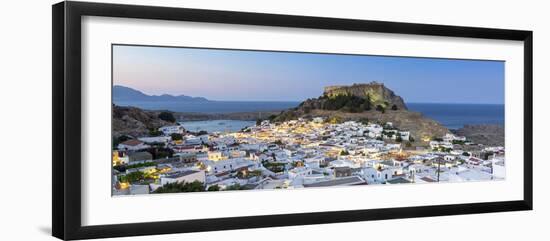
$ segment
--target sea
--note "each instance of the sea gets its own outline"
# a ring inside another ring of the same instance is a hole
[[[196,132],[201,131],[205,131],[209,133],[218,132],[235,132],[241,130],[246,127],[255,125],[257,123],[254,121],[232,120],[206,120],[202,121],[190,121],[178,122],[187,130]]]
[[[115,104],[122,106],[132,106],[150,110],[168,110],[176,112],[185,112],[208,113],[222,113],[245,112],[268,111],[275,111],[284,110],[298,106],[300,102],[293,102],[257,101],[217,101],[195,102],[167,101],[116,101]]]
[[[468,124],[491,124],[504,125],[505,120],[504,109],[504,105],[500,104],[450,104],[428,103],[406,103],[409,110],[422,113],[425,116],[434,119],[449,129],[458,129]]]
[[[433,119],[450,129],[458,129],[468,124],[493,124],[504,125],[504,105],[498,104],[459,104],[437,103],[406,103],[409,110],[422,113],[425,116]],[[285,102],[219,101],[197,102],[160,102],[120,101],[115,104],[122,106],[133,106],[145,109],[154,110],[168,110],[178,112],[219,113],[245,112],[266,111],[276,111],[288,109],[298,106],[299,102]],[[204,130],[209,132],[218,131],[236,131],[250,125],[254,125],[254,121],[226,120],[209,120],[205,121],[197,121],[181,122],[189,130],[197,131]]]

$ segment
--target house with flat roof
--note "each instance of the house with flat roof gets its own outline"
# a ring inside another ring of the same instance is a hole
[[[203,170],[187,170],[178,172],[175,173],[167,174],[161,177],[161,185],[164,185],[170,183],[188,183],[196,181],[198,181],[202,183],[205,183],[206,177],[205,171]]]
[[[362,184],[366,184],[366,181],[361,178],[357,176],[349,176],[351,177],[338,178],[326,181],[322,181],[309,184],[303,184],[304,187],[321,187],[340,186],[345,186]]]
[[[156,136],[152,137],[140,137],[137,139],[143,142],[148,143],[154,144],[152,143],[161,143],[165,144],[170,142],[171,141],[171,137],[169,136]]]
[[[133,139],[122,142],[116,147],[120,150],[133,151],[137,151],[143,149],[149,148],[150,146],[144,143],[144,142],[137,139]]]
[[[142,152],[136,152],[130,153],[128,154],[129,164],[133,164],[149,162],[152,161],[153,157],[151,153],[144,151]]]
[[[150,192],[149,185],[131,185],[129,188],[129,194],[132,195],[149,194]]]
[[[386,181],[386,184],[407,184],[412,183],[411,181],[403,177],[399,177],[397,178],[396,178],[389,180]]]
[[[164,126],[157,129],[162,132],[166,135],[177,134],[183,134],[185,130],[182,126],[178,125],[174,125],[170,126]]]

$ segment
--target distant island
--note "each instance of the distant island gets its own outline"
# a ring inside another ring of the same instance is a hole
[[[113,88],[113,104],[120,106],[131,107],[136,107],[149,110],[168,110],[173,112],[186,113],[190,114],[192,118],[186,118],[190,116],[185,114],[185,117],[179,116],[185,119],[204,119],[204,114],[218,114],[241,113],[246,112],[245,116],[249,116],[251,112],[276,112],[297,106],[300,103],[296,101],[236,101],[212,100],[202,97],[193,97],[185,95],[178,95],[176,96],[167,94],[157,95],[148,95],[138,90],[116,84]]]

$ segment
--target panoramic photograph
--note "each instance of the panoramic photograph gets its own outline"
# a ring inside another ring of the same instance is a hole
[[[112,45],[112,196],[172,193],[280,189],[325,188],[360,185],[407,185],[497,181],[506,179],[505,150],[504,61],[363,55],[330,53],[313,53],[126,45]]]

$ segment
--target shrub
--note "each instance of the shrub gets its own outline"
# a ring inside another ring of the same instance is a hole
[[[149,135],[154,137],[163,135],[163,132],[158,130],[159,129],[150,128],[149,131]]]
[[[124,175],[120,175],[119,177],[119,181],[123,182],[127,182],[132,183],[137,182],[144,179],[146,174],[140,171],[136,171],[138,172],[134,172]]]
[[[160,187],[153,192],[156,193],[170,193],[189,192],[201,192],[205,191],[204,187],[202,182],[196,181],[192,181],[194,182],[182,182],[168,183]]]
[[[384,113],[385,113],[385,108],[381,105],[377,105],[376,108],[376,110],[381,112]]]
[[[452,140],[452,144],[457,145],[464,145],[465,143],[465,141],[457,140]]]
[[[217,185],[213,185],[209,187],[208,187],[207,191],[220,191],[220,187]]]
[[[240,185],[241,184],[233,184],[235,185],[228,186],[224,189],[227,190],[246,190],[246,188],[245,187]]]
[[[354,113],[361,112],[365,110],[370,110],[371,104],[370,97],[364,98],[359,97],[351,95],[339,95],[330,98],[326,98],[326,100],[323,104],[322,109],[329,110],[340,110]]]
[[[171,139],[175,141],[178,140],[183,140],[183,136],[181,134],[177,133],[173,133],[172,135],[171,133]]]

